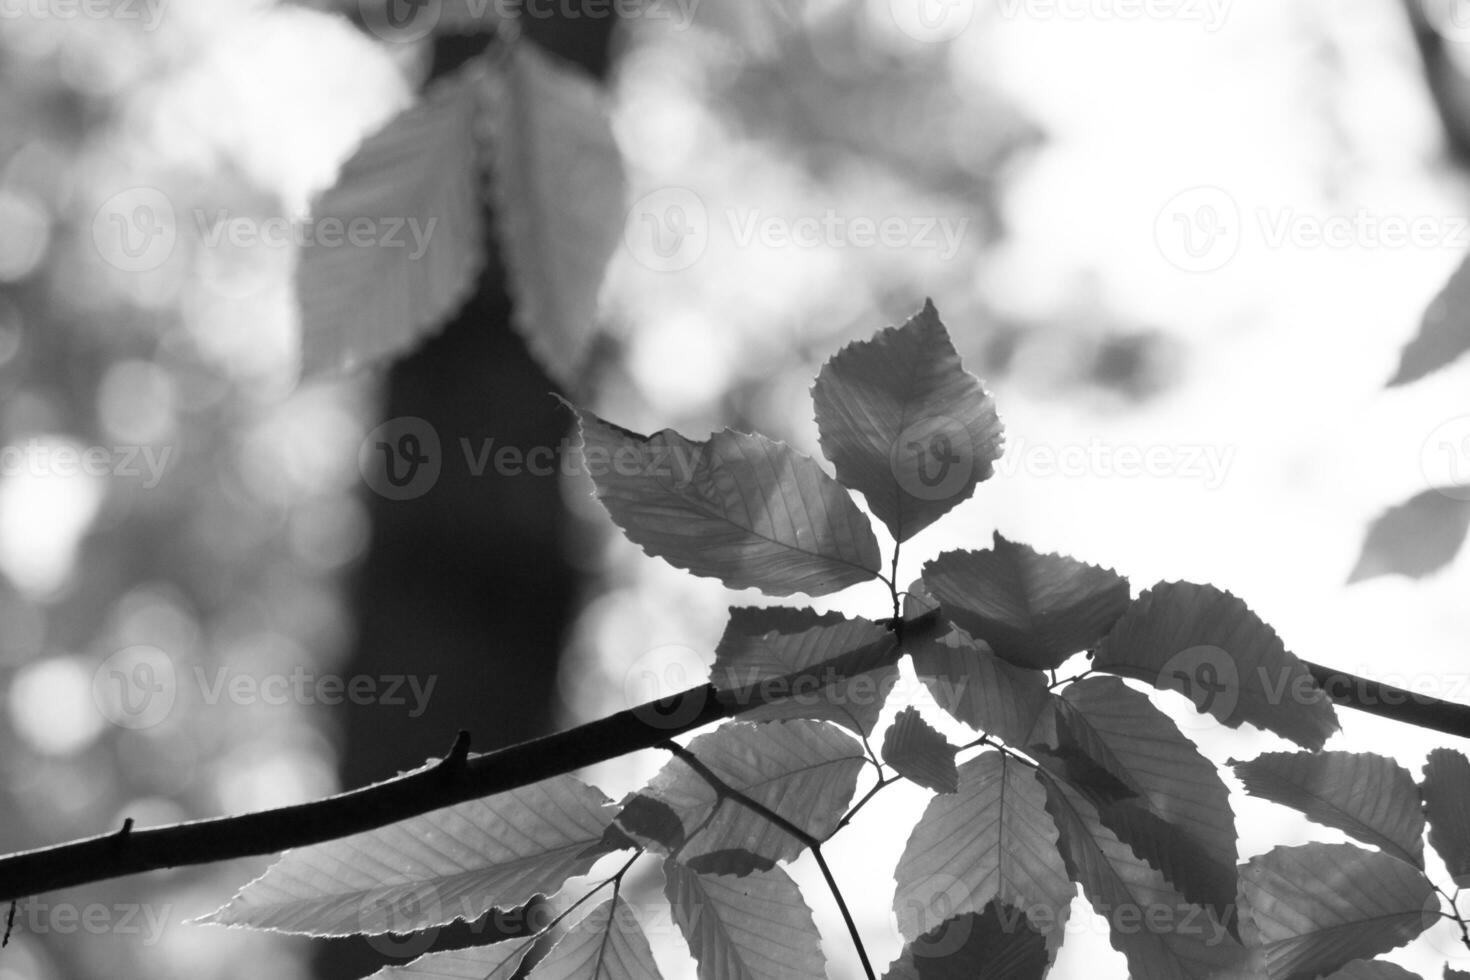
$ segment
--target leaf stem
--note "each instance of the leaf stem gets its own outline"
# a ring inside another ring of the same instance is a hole
[[[719,798],[731,800],[744,806],[799,840],[811,850],[843,918],[868,980],[876,980],[876,976],[857,927],[838,885],[821,851],[821,842],[808,831],[727,783],[685,747],[671,740],[657,746],[670,752],[696,772],[716,793]]]

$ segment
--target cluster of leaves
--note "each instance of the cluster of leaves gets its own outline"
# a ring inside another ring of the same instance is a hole
[[[422,929],[551,896],[613,852],[634,852],[618,872],[561,907],[542,936],[430,954],[378,977],[510,979],[539,942],[610,886],[607,897],[561,934],[529,974],[535,980],[642,980],[660,975],[639,918],[619,892],[625,872],[644,854],[660,859],[670,911],[706,980],[824,977],[824,956],[807,902],[782,865],[811,849],[840,905],[843,901],[820,850],[883,787],[903,778],[934,792],[895,867],[893,910],[906,945],[886,978],[1044,977],[1055,958],[1077,887],[1103,918],[1136,980],[1187,978],[1403,977],[1401,968],[1370,959],[1410,940],[1445,914],[1423,868],[1423,821],[1457,884],[1470,880],[1470,760],[1447,750],[1432,755],[1422,785],[1387,757],[1322,751],[1337,723],[1332,705],[1303,664],[1241,600],[1208,585],[1163,582],[1137,596],[1115,571],[997,537],[989,549],[940,553],[906,591],[887,574],[871,523],[850,492],[861,492],[898,547],[975,491],[1003,449],[994,401],[964,368],[932,303],[904,324],[844,348],[823,367],[813,391],[822,448],[837,476],[779,441],[726,430],[698,443],[669,430],[643,437],[580,411],[585,456],[599,497],[630,540],[682,569],[774,595],[826,595],[862,581],[885,581],[896,609],[888,623],[799,608],[734,608],[710,677],[722,695],[747,701],[743,717],[668,749],[674,756],[647,784],[617,803],[568,774],[287,855],[206,921],[322,936]],[[1233,764],[1248,790],[1375,847],[1320,843],[1278,848],[1239,864],[1233,810],[1219,771],[1151,700],[1122,677],[1178,692],[1226,726],[1257,725],[1302,747]],[[978,733],[969,745],[954,746],[912,706],[901,707],[875,753],[871,743],[900,658],[907,655],[938,706]],[[1084,655],[1088,665],[1073,679],[1057,680],[1058,669]],[[775,690],[771,683],[804,672],[811,685]],[[836,660],[857,653],[857,669],[826,670]],[[872,786],[854,803],[865,768],[873,768]]]
[[[1383,513],[1370,525],[1360,556],[1348,581],[1358,581],[1394,572],[1416,578],[1431,574],[1452,563],[1470,533],[1470,484],[1461,481],[1427,488]],[[1405,386],[1451,365],[1470,350],[1470,259],[1465,260],[1424,312],[1418,333],[1402,350],[1399,365],[1388,386]],[[1451,481],[1458,479],[1460,466],[1470,461],[1470,441],[1448,439],[1423,448],[1426,454],[1449,454],[1452,462]]]

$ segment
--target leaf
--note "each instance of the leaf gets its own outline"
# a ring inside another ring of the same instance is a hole
[[[850,343],[830,359],[821,370],[812,390],[821,447],[844,485],[863,493],[871,508],[898,542],[904,542],[970,496],[978,482],[989,478],[1002,451],[1002,429],[993,400],[976,377],[966,372],[933,303],[927,300],[922,310],[901,326],[883,329],[870,340]]]
[[[528,941],[511,939],[488,945],[427,953],[404,965],[386,967],[372,974],[367,980],[511,980],[516,974],[522,959],[535,943],[535,939]]]
[[[689,742],[688,749],[725,784],[767,807],[820,840],[833,833],[851,799],[865,758],[861,745],[834,726],[804,719],[763,723],[730,722]],[[735,800],[720,802],[716,790],[682,759],[674,758],[636,795],[652,798],[672,809],[681,821],[686,841],[678,858],[686,862],[703,855],[738,850],[769,860],[791,860],[805,848],[803,842]],[[705,861],[704,870],[723,874],[730,870]],[[671,851],[668,840],[652,839],[651,845]]]
[[[913,830],[895,871],[896,888],[894,906],[901,934],[911,940],[959,914],[981,911],[993,900],[1025,910],[1042,909],[1057,917],[1070,902],[1075,891],[1057,849],[1058,832],[1046,809],[1046,793],[1032,770],[1000,753],[989,750],[961,766],[957,794],[934,796]]]
[[[1190,699],[1201,713],[1208,713],[1231,728],[1247,721],[1316,751],[1338,727],[1333,705],[1300,660],[1286,650],[1278,635],[1235,596],[1211,586],[1182,582],[1159,584],[1136,599],[1096,651],[1093,668],[1148,682],[1161,689],[1178,691]]]
[[[740,703],[784,695],[784,700],[762,704],[741,714],[742,719],[751,721],[787,718],[806,718],[836,722],[864,735],[872,733],[887,696],[897,678],[893,634],[883,626],[861,618],[849,619],[837,613],[818,614],[809,609],[732,607],[727,627],[718,645],[710,680],[721,691],[747,692]],[[872,669],[843,678],[833,676],[804,690],[790,691],[776,683],[788,675],[865,647],[871,648]]]
[[[1252,859],[1240,870],[1243,890],[1272,978],[1328,973],[1353,960],[1375,956],[1408,942],[1439,918],[1439,902],[1431,884],[1421,871],[1393,856],[1347,844],[1317,843],[1277,848]]]
[[[364,142],[342,168],[336,183],[313,203],[311,223],[312,242],[301,249],[296,283],[301,319],[303,372],[309,374],[363,365],[402,351],[438,327],[464,303],[484,262],[480,181],[474,123],[485,75],[477,61],[434,86],[421,102],[402,112]]]
[[[1403,348],[1399,365],[1388,386],[1404,385],[1423,377],[1451,363],[1470,350],[1470,260],[1466,260],[1457,268],[1443,288],[1425,310],[1418,334]]]
[[[1327,751],[1318,753],[1268,752],[1248,761],[1230,763],[1249,794],[1296,809],[1315,822],[1339,830],[1423,869],[1424,820],[1413,776],[1391,758],[1370,753]]]
[[[1419,976],[1396,964],[1387,961],[1362,959],[1353,961],[1330,975],[1324,980],[1423,980]]]
[[[953,627],[949,633],[936,639],[903,638],[904,651],[910,655],[917,674],[937,703],[960,722],[995,736],[1013,746],[1022,748],[1037,742],[1052,739],[1050,705],[1052,698],[1042,673],[1014,665],[997,657],[985,643],[975,640],[962,630]],[[906,615],[912,618],[933,602],[912,586],[906,604]]]
[[[1465,500],[1463,489],[1428,489],[1380,515],[1370,526],[1359,559],[1348,579],[1350,583],[1390,574],[1400,574],[1412,578],[1422,578],[1449,565],[1460,550],[1470,530],[1470,500]]]
[[[755,587],[770,595],[824,595],[876,577],[882,558],[869,522],[841,486],[821,471],[813,460],[763,436],[725,430],[697,443],[667,429],[648,437],[611,425],[588,411],[579,411],[584,444],[582,452],[599,498],[626,536],[650,554],[695,574],[718,578],[729,588]]]
[[[498,74],[500,83],[485,113],[491,133],[490,159],[498,241],[506,257],[508,284],[514,299],[514,321],[541,365],[562,384],[569,384],[581,366],[595,328],[598,296],[605,270],[623,231],[626,185],[621,154],[613,138],[604,94],[596,81],[577,66],[542,52],[532,43],[516,44]]]
[[[291,850],[220,909],[197,921],[320,936],[410,931],[445,924],[459,917],[472,921],[489,909],[519,907],[535,895],[556,893],[568,878],[586,872],[605,851],[599,844],[614,812],[606,796],[565,774],[501,794],[444,808],[383,827],[305,848]]]
[[[1455,970],[1446,965],[1443,974],[1443,980],[1470,980],[1470,973],[1463,971]]]
[[[885,973],[884,980],[1040,980],[1048,971],[1051,955],[1048,946],[1048,934],[1060,931],[1062,923],[1055,919],[1037,925],[1030,922],[1022,911],[993,901],[980,914],[970,913],[948,920],[905,947],[901,955]],[[1061,909],[1064,919],[1068,908]]]
[[[1258,974],[1252,954],[1231,937],[1226,924],[1212,912],[1187,901],[1163,877],[1104,826],[1094,806],[1072,788],[1053,778],[1044,778],[1048,812],[1055,818],[1069,875],[1078,882],[1096,911],[1109,921],[1111,944],[1127,958],[1131,980],[1203,980],[1207,978],[1255,978]]]
[[[794,881],[780,868],[740,878],[695,874],[673,860],[664,862],[665,889],[674,917],[698,965],[698,980],[825,980],[826,972],[820,937],[810,911]]]
[[[651,980],[661,977],[647,940],[631,907],[617,896],[597,907],[564,935],[529,975],[529,980]]]
[[[1069,708],[1067,730],[1079,733],[1079,745],[1136,794],[1135,798],[1110,800],[1097,808],[1104,825],[1156,869],[1189,901],[1210,907],[1221,917],[1228,915],[1236,899],[1236,831],[1228,791],[1216,768],[1147,696],[1129,688],[1116,678],[1092,677],[1070,684],[1061,694]]]
[[[1421,789],[1430,830],[1427,838],[1446,866],[1457,887],[1470,887],[1470,761],[1460,752],[1448,749],[1435,749],[1428,754]]]
[[[1093,645],[1105,635],[1129,604],[1128,581],[1112,571],[1055,554],[1044,554],[1005,539],[997,531],[991,551],[947,551],[924,565],[923,580],[929,592],[939,601],[946,617],[977,639],[985,641],[997,655],[1020,666],[1043,670],[1057,667],[1071,655]]]
[[[882,748],[882,759],[901,775],[922,786],[940,793],[955,793],[958,787],[958,772],[955,760],[957,749],[923,719],[915,708],[909,706],[901,711],[886,733]]]

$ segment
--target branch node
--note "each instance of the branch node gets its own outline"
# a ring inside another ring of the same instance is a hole
[[[115,843],[120,846],[126,844],[132,831],[134,824],[134,819],[131,817],[126,817],[121,827],[115,836]]]
[[[471,737],[468,730],[462,729],[457,732],[455,740],[450,749],[435,769],[446,779],[452,779],[458,776],[464,769],[467,762]]]

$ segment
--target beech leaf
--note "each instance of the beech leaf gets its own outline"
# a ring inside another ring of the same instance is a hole
[[[914,707],[910,706],[900,711],[885,735],[881,753],[883,760],[894,768],[899,774],[921,786],[942,793],[954,793],[958,787],[958,772],[955,759],[958,750],[945,737],[926,722]]]
[[[825,980],[826,973],[819,932],[795,882],[780,867],[739,878],[697,874],[674,861],[664,862],[665,889],[674,917],[698,965],[698,980]]]
[[[1249,794],[1296,809],[1313,821],[1342,831],[1423,869],[1423,844],[1424,820],[1418,790],[1410,773],[1391,758],[1371,753],[1328,752],[1268,752],[1248,761],[1230,763]]]
[[[1095,652],[1093,668],[1144,681],[1161,689],[1178,691],[1191,700],[1201,713],[1208,713],[1230,728],[1247,721],[1316,751],[1339,726],[1332,703],[1301,661],[1288,651],[1277,634],[1238,598],[1213,586],[1181,582],[1159,584],[1136,599]]]
[[[1054,919],[1041,924],[1032,924],[1022,910],[992,901],[981,913],[968,913],[948,920],[907,945],[900,956],[884,974],[884,980],[1041,980],[1047,973],[1055,949],[1047,944],[1050,933],[1060,934],[1062,922]],[[1068,908],[1062,908],[1063,920]]]
[[[1458,554],[1470,530],[1470,500],[1464,499],[1465,489],[1428,489],[1382,514],[1370,525],[1359,559],[1348,579],[1350,583],[1390,574],[1399,574],[1412,578],[1422,578],[1448,566]]]
[[[976,639],[985,641],[997,655],[1022,667],[1047,670],[1058,666],[1070,656],[1093,645],[1105,635],[1129,605],[1128,581],[1110,570],[1054,554],[1041,553],[1003,538],[997,531],[990,551],[947,551],[924,565],[923,578],[927,590],[941,605],[945,616]]]
[[[657,980],[661,977],[648,942],[632,908],[618,896],[598,906],[564,935],[529,975],[528,980]]]
[[[1417,335],[1404,347],[1397,370],[1388,383],[1390,387],[1408,384],[1448,365],[1470,350],[1470,258],[1460,264],[1442,289],[1425,310]]]
[[[1392,855],[1347,844],[1316,843],[1292,847],[1278,847],[1249,861],[1241,870],[1242,890],[1272,979],[1329,973],[1355,959],[1368,958],[1405,944],[1434,923],[1439,917],[1439,901],[1431,883],[1420,870]]]
[[[812,391],[822,449],[844,485],[863,493],[875,515],[885,524],[896,541],[904,542],[970,496],[978,482],[989,478],[1002,451],[1002,429],[993,400],[976,377],[966,372],[933,303],[926,300],[924,308],[901,326],[884,329],[869,340],[850,343],[823,365]]]
[[[583,440],[582,454],[599,498],[626,536],[650,554],[695,574],[717,578],[731,589],[754,587],[770,595],[825,595],[877,576],[882,557],[868,520],[841,486],[825,474],[813,460],[763,436],[725,430],[697,443],[667,429],[646,437],[607,423],[588,411],[579,411]]]
[[[1457,887],[1470,887],[1470,762],[1459,750],[1435,749],[1429,753],[1424,770],[1424,778],[1421,788],[1429,829],[1428,839],[1444,863]]]
[[[379,828],[309,847],[291,850],[226,905],[197,921],[319,936],[405,932],[445,924],[459,917],[471,922],[489,909],[518,907],[537,894],[554,895],[568,878],[586,872],[606,850],[600,845],[615,811],[603,793],[564,774],[508,792],[447,807]]]

